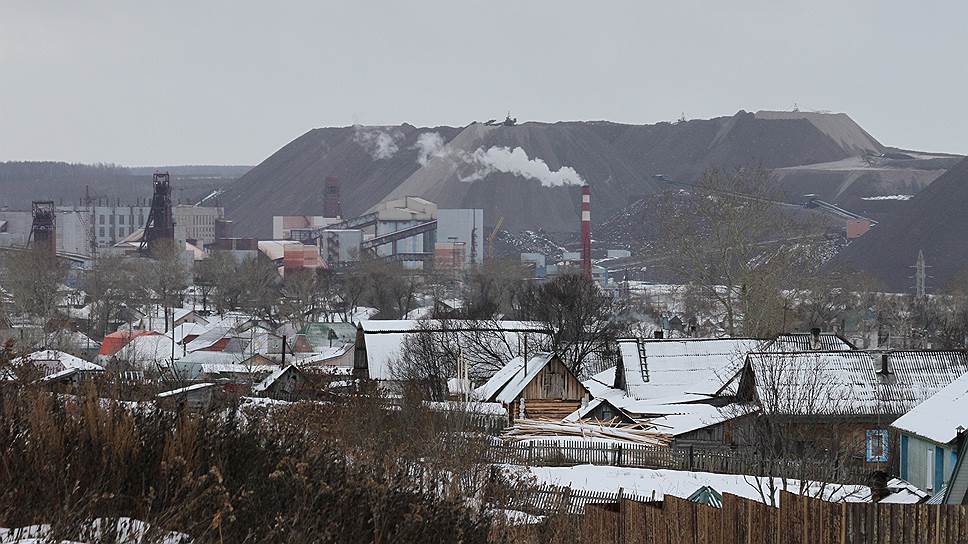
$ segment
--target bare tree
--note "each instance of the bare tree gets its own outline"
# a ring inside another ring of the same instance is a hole
[[[142,282],[140,276],[141,271],[134,260],[118,256],[102,256],[96,261],[92,270],[87,272],[84,283],[85,290],[90,298],[90,325],[89,334],[102,337],[113,329],[113,325],[124,322],[131,317],[130,310],[134,308],[143,294]]]
[[[530,286],[521,297],[518,313],[521,318],[541,323],[551,334],[551,349],[564,359],[574,373],[581,374],[584,365],[591,357],[609,353],[616,339],[626,332],[626,326],[615,318],[622,311],[609,294],[605,293],[592,281],[578,274],[565,274],[544,284]]]
[[[718,170],[707,171],[688,199],[676,198],[667,208],[669,212],[663,223],[661,246],[668,258],[665,263],[681,284],[692,284],[701,296],[714,304],[726,333],[732,335],[766,336],[778,332],[784,308],[783,289],[794,284],[802,268],[802,251],[815,241],[810,235],[810,221],[794,222],[792,213],[783,213],[777,203],[778,193],[767,170],[760,168],[747,168],[728,173]]]
[[[443,400],[447,396],[447,380],[458,376],[458,364],[468,367],[470,379],[476,383],[482,383],[511,360],[517,357],[529,357],[538,352],[552,350],[552,336],[540,327],[518,328],[493,320],[444,320],[421,320],[404,341],[399,359],[391,365],[391,375],[397,380],[417,386],[429,400]]]
[[[864,446],[863,433],[856,433],[855,396],[850,384],[838,378],[841,369],[835,367],[821,354],[812,354],[795,357],[780,353],[749,358],[744,371],[747,375],[740,385],[739,398],[756,402],[758,411],[750,416],[750,404],[733,404],[734,415],[746,417],[734,429],[733,440],[751,449],[750,472],[757,474],[744,477],[757,491],[764,502],[775,506],[779,491],[783,490],[803,495],[825,498],[850,488],[845,482],[849,477],[852,459]]]
[[[61,299],[60,287],[67,278],[68,267],[66,262],[47,252],[37,249],[33,249],[22,252],[9,253],[3,258],[2,275],[2,283],[10,298],[11,312],[37,319],[44,328],[56,316]]]

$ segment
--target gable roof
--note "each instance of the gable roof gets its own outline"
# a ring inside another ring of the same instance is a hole
[[[511,346],[518,346],[521,342],[535,335],[544,336],[548,333],[540,323],[525,321],[491,321],[484,323],[477,321],[449,320],[445,322],[436,320],[365,320],[360,322],[366,353],[367,374],[370,379],[387,380],[392,378],[391,366],[400,358],[405,340],[412,335],[439,332],[450,332],[455,333],[479,331],[484,332],[493,332],[503,342]],[[536,340],[534,349],[538,349]]]
[[[957,436],[957,427],[968,429],[968,373],[965,373],[892,423],[893,427],[922,437],[940,444],[946,444],[955,440]]]
[[[821,332],[815,341],[811,332],[780,333],[775,339],[769,341],[757,351],[768,352],[795,352],[818,351],[848,351],[857,349],[851,342],[838,334],[830,332]]]
[[[258,384],[253,387],[253,392],[262,392],[266,390],[284,375],[288,372],[299,372],[299,368],[294,365],[287,365],[287,366],[276,369]]]
[[[633,338],[618,340],[621,364],[621,373],[616,375],[616,385],[623,385],[627,395],[640,400],[680,396],[690,393],[712,395],[721,389],[724,384],[742,368],[746,355],[760,346],[764,340],[749,338],[668,339],[660,340],[638,339]]]
[[[506,404],[512,402],[537,375],[555,356],[550,353],[539,353],[532,357],[526,363],[524,357],[516,357],[510,361],[490,378],[487,382],[475,391],[475,397],[484,402],[498,402]]]
[[[103,371],[103,367],[62,351],[56,350],[38,350],[15,360],[15,363],[25,364],[48,361],[57,361],[67,370],[72,369],[94,371]]]
[[[797,415],[821,415],[844,414],[859,415],[904,414],[968,371],[968,357],[964,351],[934,351],[928,350],[880,352],[856,351],[781,353],[750,353],[737,387],[744,395],[753,391],[764,412]],[[889,373],[882,373],[882,357],[886,357]]]

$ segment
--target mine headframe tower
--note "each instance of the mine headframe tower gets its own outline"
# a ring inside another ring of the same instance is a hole
[[[37,250],[48,252],[52,256],[56,255],[56,226],[55,207],[53,201],[32,201],[32,223],[27,245]]]
[[[156,248],[166,245],[170,247],[174,245],[174,239],[175,223],[173,217],[170,176],[168,172],[155,172],[153,176],[153,194],[150,208],[139,250],[144,254],[152,254]]]

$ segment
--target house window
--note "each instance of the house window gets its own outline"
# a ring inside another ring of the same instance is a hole
[[[934,462],[935,458],[934,447],[929,446],[926,450],[925,463],[925,480],[926,490],[930,492],[935,490],[934,483]]]
[[[868,430],[866,433],[866,458],[867,462],[887,462],[889,449],[888,444],[888,430]]]

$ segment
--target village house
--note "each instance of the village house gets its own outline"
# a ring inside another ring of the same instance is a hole
[[[898,468],[896,451],[891,450],[890,424],[968,371],[968,355],[962,351],[821,351],[786,353],[751,353],[735,381],[735,401],[756,404],[763,415],[785,421],[790,429],[798,429],[797,438],[790,436],[787,440],[809,442],[816,447],[827,443],[830,448],[846,448],[852,459],[873,469],[892,472]]]
[[[258,396],[285,401],[293,401],[297,400],[298,394],[305,381],[302,371],[294,365],[288,365],[272,372],[262,381],[253,387],[252,392]]]
[[[891,426],[898,433],[899,469],[900,477],[928,493],[936,493],[946,486],[957,463],[960,446],[968,429],[968,372],[893,422]]]
[[[105,370],[102,366],[85,360],[65,352],[57,350],[39,350],[14,360],[12,366],[28,368],[43,377],[59,373],[68,370],[76,370],[84,372],[99,372]]]
[[[519,357],[512,360],[499,370],[483,385],[475,390],[475,398],[482,402],[497,402],[507,407],[511,421],[522,418],[545,418],[562,420],[590,400],[590,393],[567,367],[558,356],[550,353],[539,353],[529,358]]]
[[[198,383],[192,385],[160,393],[156,396],[159,402],[163,407],[170,409],[185,409],[196,412],[203,412],[208,410],[212,405],[215,399],[216,385],[212,383]]]
[[[742,366],[747,354],[763,344],[764,340],[749,338],[735,338],[645,339],[631,338],[618,340],[620,356],[616,368],[597,375],[594,379],[621,391],[627,396],[637,400],[682,399],[715,401],[714,397],[722,387]]]
[[[475,347],[486,344],[490,352],[511,358],[518,354],[530,355],[548,348],[548,331],[539,323],[522,321],[400,320],[364,320],[359,323],[354,350],[354,373],[357,378],[383,381],[391,383],[395,381],[393,367],[400,359],[406,341],[418,335],[448,335],[467,352],[474,351]],[[470,368],[471,378],[475,378],[478,369]],[[495,367],[504,361],[493,361]]]

